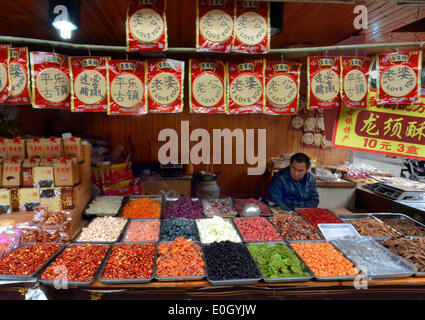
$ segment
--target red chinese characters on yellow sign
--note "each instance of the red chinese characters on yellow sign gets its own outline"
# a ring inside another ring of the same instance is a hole
[[[348,108],[344,105],[341,109],[338,121],[335,127],[334,138],[333,142],[335,147],[339,147],[370,152],[383,153],[395,156],[425,159],[425,106],[417,105],[383,105],[371,107],[366,110]]]

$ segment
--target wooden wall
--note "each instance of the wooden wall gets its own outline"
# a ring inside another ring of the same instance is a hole
[[[343,162],[348,160],[348,151],[341,149],[332,149],[304,148],[301,144],[301,133],[289,129],[291,116],[243,115],[228,116],[224,115],[209,115],[191,114],[186,110],[180,114],[150,114],[143,116],[107,116],[103,114],[72,114],[68,112],[62,112],[46,110],[34,110],[29,107],[21,107],[20,120],[26,132],[40,135],[54,133],[55,128],[61,132],[70,130],[88,135],[102,137],[110,136],[110,142],[113,147],[124,143],[127,137],[131,136],[136,148],[133,160],[135,162],[144,162],[157,161],[157,150],[160,145],[158,138],[159,131],[164,128],[171,128],[180,133],[181,120],[189,120],[190,130],[198,128],[206,128],[211,134],[213,129],[221,129],[228,128],[232,130],[236,128],[247,129],[267,129],[267,161],[272,156],[276,156],[283,153],[304,152],[314,158],[321,159],[324,164],[334,164]],[[247,176],[247,165],[214,165],[214,171],[222,173],[218,181],[223,193],[232,196],[244,197],[265,195],[268,181],[268,176]],[[195,166],[195,172],[205,169],[205,165]]]

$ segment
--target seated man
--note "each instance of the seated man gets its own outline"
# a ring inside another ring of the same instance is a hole
[[[269,186],[269,201],[273,203],[285,211],[292,211],[297,208],[314,208],[318,206],[319,202],[319,197],[316,185],[316,178],[312,173],[308,172],[310,165],[310,158],[306,155],[302,153],[295,153],[290,160],[290,166],[275,174]]]

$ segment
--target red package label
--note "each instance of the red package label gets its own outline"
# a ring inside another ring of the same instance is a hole
[[[197,26],[196,37],[197,51],[224,52],[230,52],[234,36],[234,17],[235,5],[234,1],[228,0],[217,0],[213,1],[209,0],[197,0]]]
[[[32,88],[32,103],[34,108],[49,109],[61,109],[70,110],[71,106],[71,89],[69,71],[69,65],[68,58],[62,54],[39,52],[31,52]]]
[[[270,48],[270,6],[269,2],[253,1],[236,1],[236,14],[234,26],[234,41],[232,47],[232,52],[245,53],[267,53]]]
[[[170,59],[163,59],[161,60],[152,60],[148,62],[148,80],[149,82],[148,97],[149,112],[164,113],[173,113],[182,112],[183,108],[183,99],[184,67],[184,62]]]
[[[265,59],[260,60],[256,60],[239,63],[227,63],[229,88],[228,90],[229,114],[253,113],[262,113],[265,106],[264,80],[265,82]]]
[[[274,115],[287,114],[294,114],[297,112],[299,103],[299,94],[300,74],[301,64],[290,62],[277,62],[269,61],[266,62],[265,75],[265,79],[266,87],[265,85],[266,102],[265,113]]]
[[[71,70],[71,110],[74,112],[106,112],[108,104],[108,96],[107,92],[108,88],[108,63],[109,57],[69,57],[69,63]]]
[[[367,108],[368,98],[368,88],[371,63],[371,58],[347,57],[340,57],[340,64],[341,74],[340,72],[341,82],[340,93],[342,102],[347,106],[353,108]]]
[[[10,94],[9,68],[9,46],[7,45],[0,45],[0,103],[5,103],[8,98]]]
[[[147,92],[145,89],[145,85],[147,81],[146,63],[141,61],[111,60],[108,62],[109,68],[109,74],[110,88],[108,92],[110,96],[109,100],[108,115],[138,115],[147,113]]]
[[[10,49],[9,69],[10,85],[10,93],[8,98],[5,104],[11,104],[15,105],[24,104],[28,104],[31,102],[30,95],[29,63],[28,52],[28,48],[24,47],[22,48],[16,48]]]
[[[421,102],[421,78],[422,56],[422,51],[414,51],[416,52],[402,53],[394,53],[378,55],[377,60],[377,68],[379,75],[379,79],[377,83],[378,99],[378,104],[417,104]]]
[[[308,69],[307,74],[308,79],[307,104],[309,109],[336,109],[340,108],[340,97],[339,93],[340,89],[340,65],[337,57],[308,57],[307,65]]]
[[[226,113],[225,92],[225,64],[219,61],[195,60],[189,59],[189,95],[190,111],[197,113]]]
[[[126,25],[127,45],[127,51],[166,51],[168,46],[167,41],[166,5],[166,0],[131,0],[128,9]]]

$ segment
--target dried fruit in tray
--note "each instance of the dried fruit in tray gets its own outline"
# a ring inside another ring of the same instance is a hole
[[[163,242],[158,245],[158,255],[156,263],[156,276],[161,278],[178,277],[183,277],[204,276],[206,272],[205,271],[204,261],[202,255],[202,251],[199,244],[185,239],[182,237],[178,237],[172,242]]]
[[[245,218],[238,218],[234,220],[235,223],[244,240],[252,242],[253,241],[279,241],[283,240],[281,236],[273,226],[269,222],[266,218],[262,217],[249,217]]]
[[[309,223],[315,227],[318,228],[318,224],[325,223],[342,223],[342,221],[330,212],[328,210],[319,208],[304,208],[302,209],[296,209],[297,212]]]
[[[235,228],[230,220],[224,219],[218,216],[213,216],[213,218],[207,219],[199,219],[196,221],[199,232],[200,239],[202,243],[207,243],[223,241],[241,242],[242,241]]]
[[[342,253],[335,249],[330,243],[322,242],[305,242],[301,243],[292,243],[291,245],[303,261],[306,263],[316,276],[321,277],[333,277],[356,276],[359,272],[351,262],[344,257]]]
[[[122,205],[123,197],[111,196],[99,196],[95,198],[94,198],[86,209],[85,212],[89,214],[94,214],[98,213],[107,214],[116,214],[118,213],[121,206]]]
[[[121,216],[129,218],[159,218],[161,213],[161,203],[155,200],[145,197],[133,200],[132,200],[125,205],[122,212]]]
[[[126,242],[149,241],[158,241],[160,232],[160,222],[159,218],[154,220],[135,220],[131,221],[125,235],[124,240]]]
[[[400,237],[386,240],[381,242],[381,244],[391,251],[391,252],[404,258],[418,268],[418,272],[425,272],[425,238],[419,238],[411,239]]]
[[[66,269],[67,279],[68,281],[77,282],[88,282],[92,280],[101,263],[105,257],[109,247],[105,245],[99,245],[85,244],[83,245],[70,245],[47,267],[41,277],[42,280],[56,280]]]
[[[230,280],[245,279],[262,278],[255,263],[245,245],[228,241],[223,241],[221,242],[214,242],[203,247],[205,260],[208,271],[208,278],[211,280]]]
[[[180,197],[179,199],[173,202],[169,203],[169,204],[165,213],[164,218],[169,219],[175,217],[193,219],[204,218],[203,212],[203,208],[200,201],[195,201],[189,198],[184,197]]]
[[[205,215],[230,215],[235,216],[238,214],[235,210],[232,205],[232,202],[230,198],[226,199],[217,199],[203,200],[202,202],[204,210]]]
[[[13,275],[26,276],[34,273],[58,251],[61,247],[61,245],[41,243],[37,243],[20,247],[4,255],[0,260],[0,275]]]
[[[288,246],[282,243],[276,244],[252,244],[248,245],[248,249],[261,272],[264,278],[281,278],[302,277],[306,277],[310,276],[310,273],[305,265]]]
[[[419,225],[416,225],[415,222],[407,220],[398,220],[386,219],[380,218],[380,220],[394,229],[400,233],[405,236],[415,236],[424,237],[425,235],[425,228]]]
[[[271,219],[270,221],[277,230],[278,230],[285,240],[323,240],[318,230],[306,222],[300,217],[295,217],[287,216],[285,217],[280,217]]]
[[[388,226],[377,220],[373,218],[366,218],[368,219],[352,220],[348,221],[348,223],[352,224],[356,229],[362,236],[368,236],[380,238],[381,237],[398,237],[399,235],[393,230]]]
[[[106,262],[105,268],[102,277],[104,279],[144,279],[153,277],[153,272],[155,253],[155,243],[147,243],[145,244],[121,244],[113,247],[111,254]]]
[[[179,237],[183,237],[188,240],[199,241],[199,237],[197,229],[195,220],[183,218],[173,218],[169,220],[163,220],[161,227],[161,231],[160,233],[161,237],[161,241],[172,241]]]
[[[127,222],[127,219],[110,217],[98,217],[93,219],[91,223],[86,227],[83,228],[80,235],[76,241],[79,242],[112,242],[117,241],[121,233]]]
[[[262,202],[259,200],[253,198],[249,198],[247,199],[237,199],[234,204],[235,209],[240,213],[242,213],[242,210],[245,205],[250,204],[255,204],[259,206],[261,210],[261,215],[271,215],[271,213],[267,205]]]

